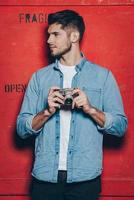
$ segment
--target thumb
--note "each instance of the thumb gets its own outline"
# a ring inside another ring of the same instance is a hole
[[[73,110],[75,105],[75,100],[73,100],[72,107]]]

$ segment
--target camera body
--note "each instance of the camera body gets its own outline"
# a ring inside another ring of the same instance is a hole
[[[58,90],[60,94],[64,97],[64,105],[61,105],[61,108],[66,109],[71,109],[72,107],[73,99],[77,96],[79,95],[77,94],[75,94],[74,96],[73,91],[75,88],[62,88],[64,89],[60,89]]]

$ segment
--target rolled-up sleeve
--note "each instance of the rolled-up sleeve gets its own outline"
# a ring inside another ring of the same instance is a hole
[[[36,114],[38,98],[39,94],[38,84],[37,81],[36,74],[33,74],[32,78],[30,80],[27,88],[26,91],[22,105],[20,112],[17,118],[17,132],[20,137],[25,138],[29,137],[30,135],[34,135],[38,134],[41,130],[41,129],[37,131],[36,132],[33,128],[32,130],[32,121]]]
[[[116,81],[112,73],[109,70],[105,83],[103,93],[103,109],[105,116],[105,122],[104,127],[97,126],[97,127],[99,131],[103,131],[106,133],[118,136],[119,137],[123,136],[127,128],[128,123],[127,118],[124,112],[123,104],[121,95]]]

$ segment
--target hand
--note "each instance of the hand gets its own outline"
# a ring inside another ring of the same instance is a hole
[[[57,108],[60,108],[60,105],[65,103],[64,102],[63,99],[65,98],[60,94],[58,90],[61,88],[55,86],[53,87],[51,87],[49,91],[48,98],[48,111],[50,114],[54,114],[55,113]]]
[[[85,113],[89,113],[89,112],[92,107],[85,93],[83,92],[85,91],[83,91],[78,88],[76,89],[74,89],[73,94],[74,95],[78,94],[78,96],[74,98],[72,106],[72,109],[74,109],[74,107],[81,108]]]

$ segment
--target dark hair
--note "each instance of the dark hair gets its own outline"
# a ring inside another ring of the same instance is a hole
[[[54,13],[52,13],[48,15],[48,25],[53,25],[51,24],[57,23],[62,25],[62,28],[69,27],[69,26],[75,28],[79,31],[80,35],[80,41],[82,38],[85,30],[85,26],[82,16],[81,16],[76,12],[72,10],[64,10]]]

